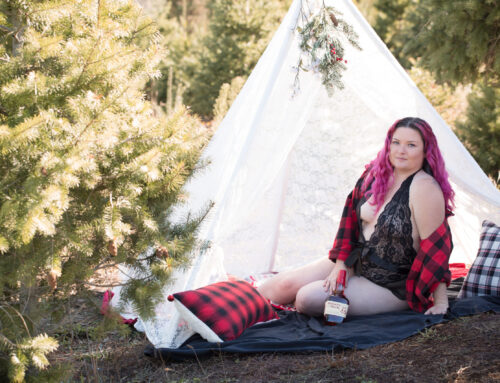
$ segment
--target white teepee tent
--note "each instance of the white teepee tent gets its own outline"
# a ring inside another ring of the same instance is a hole
[[[195,288],[226,278],[226,273],[242,276],[272,270],[279,271],[309,262],[327,254],[333,243],[345,198],[364,168],[382,146],[387,129],[396,119],[408,116],[418,116],[429,122],[435,132],[456,192],[456,214],[450,221],[455,246],[451,262],[472,263],[477,251],[481,221],[486,218],[500,223],[500,194],[460,142],[407,75],[350,0],[324,1],[339,10],[359,35],[362,52],[346,46],[348,68],[343,77],[346,88],[328,97],[318,75],[311,72],[301,74],[299,94],[291,98],[295,74],[291,68],[297,64],[300,53],[295,28],[301,11],[314,12],[322,1],[294,0],[284,20],[204,153],[204,158],[211,162],[210,166],[187,185],[190,202],[176,213],[182,217],[188,210],[197,211],[211,201],[216,204],[202,228],[200,238],[211,242],[209,249],[197,255],[192,267],[186,272],[177,273],[175,284],[166,288],[166,294]],[[192,332],[181,322],[172,304],[167,302],[158,306],[155,320],[138,321],[155,347],[178,347]]]

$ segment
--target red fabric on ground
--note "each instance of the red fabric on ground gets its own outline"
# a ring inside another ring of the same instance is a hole
[[[469,271],[469,267],[464,263],[450,263],[449,266],[450,272],[451,270],[452,280],[462,277],[465,277]]]
[[[100,311],[102,315],[108,316],[109,314],[109,306],[110,302],[114,295],[115,294],[111,291],[109,290],[104,293],[104,294]],[[137,318],[131,319],[126,319],[122,317],[121,316],[121,320],[123,324],[131,325],[131,326],[135,324],[136,323],[138,319]]]

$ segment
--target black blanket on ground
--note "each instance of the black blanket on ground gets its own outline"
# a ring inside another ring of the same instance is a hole
[[[198,334],[193,336],[177,349],[146,347],[145,355],[158,357],[164,360],[180,360],[209,355],[222,352],[233,353],[328,351],[338,351],[344,349],[364,349],[405,339],[431,326],[452,320],[458,317],[487,312],[500,313],[500,297],[487,296],[468,298],[450,301],[450,309],[446,315],[426,315],[417,313],[410,310],[373,315],[354,317],[350,317],[339,326],[328,326],[323,324],[322,318],[314,318],[294,312],[279,312],[280,319],[249,327],[238,339],[221,343],[211,343],[204,340]]]

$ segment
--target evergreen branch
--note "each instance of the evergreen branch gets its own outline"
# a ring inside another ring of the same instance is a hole
[[[12,35],[12,36],[19,44],[21,41],[21,39],[19,37],[19,33],[21,33],[23,31],[24,27],[19,27],[18,29],[10,28],[4,25],[0,25],[0,30],[2,30],[6,32],[8,32],[6,36]]]
[[[429,17],[427,21],[420,26],[422,27],[420,27],[412,40],[418,40],[418,39],[428,28],[432,23],[434,21]],[[408,43],[402,48],[405,49],[408,44]]]
[[[95,189],[93,190],[89,193],[88,194],[86,199],[84,205],[87,206],[89,201],[92,196],[93,198],[93,196]]]
[[[29,337],[31,337],[31,335],[27,324],[22,314],[16,309],[10,305],[6,303],[2,303],[5,305],[9,307],[20,319]],[[0,309],[4,311],[7,315],[13,324],[15,324],[15,322],[9,312],[2,306],[0,306]]]
[[[24,27],[21,27],[17,29],[10,28],[6,26],[2,25],[0,25],[0,30],[7,32],[6,36],[12,35],[15,40],[19,43],[21,42],[21,40],[18,35],[22,32],[23,28]]]
[[[35,52],[38,54],[40,54],[44,48],[49,47],[53,45],[59,44],[62,41],[64,41],[64,38],[60,38],[60,39],[51,42],[45,45],[41,45],[39,49]],[[40,70],[43,68],[40,64],[40,66],[30,66],[31,70],[37,69]]]
[[[16,344],[9,340],[7,337],[0,333],[0,341],[4,343],[13,348],[17,347],[16,346]]]
[[[23,181],[23,178],[19,177],[16,177],[11,183],[6,185],[2,187],[2,190],[6,190],[19,183]],[[6,176],[5,178],[7,178]]]
[[[115,268],[121,263],[106,263],[109,261],[110,257],[106,257],[104,260],[94,267],[93,272],[95,272],[99,270],[107,269],[108,268]]]
[[[132,35],[130,39],[133,40],[135,35],[142,31],[143,30],[151,26],[156,24],[156,23],[152,21],[153,22],[149,22],[151,23],[145,25],[141,28],[135,30]]]
[[[36,122],[32,125],[27,127],[19,132],[16,132],[16,136],[18,136],[28,131],[29,130],[36,128],[43,123],[43,121],[39,121],[37,122]]]
[[[27,309],[30,302],[30,300],[32,288],[30,285],[27,289],[28,293],[28,296],[23,300],[25,300],[25,304],[23,309],[21,313],[20,313],[21,315],[25,313]]]
[[[175,178],[179,176],[185,168],[182,166],[178,166],[180,167],[176,167],[176,170],[178,170],[174,173],[170,173],[169,176],[171,175],[173,176],[171,176],[172,182],[173,183],[175,179]]]
[[[488,49],[484,59],[486,65],[486,69],[489,70],[493,68],[495,62],[497,49],[497,45],[500,40],[500,35],[493,37],[489,42],[488,40],[489,49]]]
[[[99,63],[117,57],[125,57],[133,53],[138,52],[142,52],[145,50],[141,48],[136,46],[136,48],[128,51],[122,52],[124,51],[119,51],[119,53],[101,58],[101,59],[89,62],[87,66]],[[149,26],[155,23],[151,23],[146,26]],[[147,28],[145,27],[140,30]]]
[[[75,88],[79,87],[81,78],[82,78],[89,64],[90,59],[91,57],[98,45],[97,42],[99,41],[99,37],[94,45],[93,43],[92,49],[89,52],[88,56],[87,56],[85,64],[84,64],[81,72],[75,83]]]
[[[67,1],[69,2],[62,3],[57,6],[45,8],[33,9],[32,10],[29,14],[31,16],[40,13],[48,11],[51,11],[68,5],[72,5],[73,1]],[[24,14],[27,16],[28,14],[29,13]]]
[[[123,283],[109,284],[99,284],[93,283],[86,281],[77,281],[77,283],[82,284],[88,286],[102,288],[109,288],[120,287],[127,285]],[[136,278],[135,278],[134,281],[141,280]]]
[[[104,57],[98,60],[90,61],[90,58],[94,52],[94,51],[98,45],[97,42],[101,38],[99,38],[93,46],[90,52],[87,60],[76,82],[77,87],[80,83],[81,78],[85,72],[87,68],[91,65],[97,64],[117,57],[119,58],[124,57],[136,52],[141,52],[144,50],[139,47],[124,52],[120,52],[116,54]],[[138,30],[133,33],[139,32],[141,30],[154,24],[153,22]],[[125,65],[120,68],[126,67]]]
[[[84,285],[95,287],[107,287],[105,288],[112,287],[110,288],[121,286],[125,286],[128,284],[126,283],[106,284],[98,284],[86,281],[76,281]],[[134,277],[130,275],[129,275],[123,271],[121,271],[129,280],[138,281],[148,281],[152,280],[152,276],[150,275],[140,278]]]
[[[341,13],[332,7],[326,7],[324,1],[318,12],[307,20],[302,27],[296,27],[300,38],[299,46],[302,52],[300,56],[298,65],[292,69],[297,70],[293,85],[293,96],[297,93],[300,88],[300,82],[298,76],[301,70],[306,71],[311,70],[321,74],[322,82],[330,96],[335,88],[341,89],[345,87],[341,80],[343,71],[347,69],[345,65],[347,62],[344,57],[345,49],[344,51],[343,41],[347,42],[355,48],[361,50],[361,48],[358,42],[359,37],[354,30],[352,26],[340,18]],[[302,65],[302,57],[306,57],[306,64]]]
[[[11,34],[15,32],[16,30],[3,25],[0,25],[0,30],[7,32],[10,32],[7,34]]]
[[[101,59],[93,61],[88,63],[88,66],[103,62],[116,57],[121,58],[121,57],[125,57],[132,53],[138,52],[142,52],[144,50],[140,49],[133,49],[124,53],[120,52],[110,56],[102,57]],[[120,68],[123,68],[127,66],[128,64],[125,65]]]
[[[122,97],[125,92],[129,89],[129,86],[125,87],[124,87],[123,91],[118,94],[115,98],[111,100],[95,115],[93,117],[83,129],[76,138],[76,142],[75,140],[70,148],[75,148],[78,144],[80,141],[81,136],[85,133],[88,128],[98,119],[98,117],[112,105],[113,105],[115,101]]]
[[[31,64],[27,65],[23,68],[20,68],[18,71],[18,76],[21,77],[26,75],[33,71],[37,71],[42,69],[44,68],[40,65],[36,65]],[[11,58],[4,58],[0,57],[0,60],[8,62],[12,61],[9,59]]]

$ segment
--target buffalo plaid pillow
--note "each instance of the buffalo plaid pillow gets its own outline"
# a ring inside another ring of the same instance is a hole
[[[262,297],[258,291],[247,282],[239,280],[221,282],[209,285],[200,289],[187,291],[174,294],[168,297],[169,301],[173,301],[180,314],[188,323],[193,331],[198,332],[202,337],[211,342],[221,342],[235,339],[247,328],[257,323],[279,318],[266,299]]]
[[[482,224],[482,229],[480,239],[480,244],[478,254],[466,277],[458,296],[459,298],[472,296],[489,295],[500,296],[500,227],[489,221],[485,220]]]

